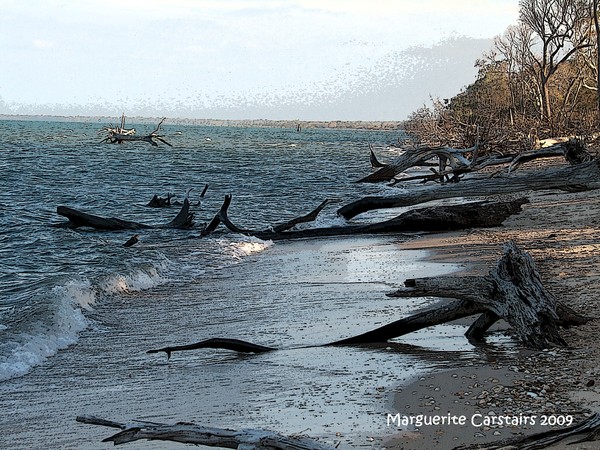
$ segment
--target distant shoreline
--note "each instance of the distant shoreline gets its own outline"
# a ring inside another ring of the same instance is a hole
[[[345,121],[341,120],[321,121],[291,120],[245,119],[206,119],[172,118],[167,117],[164,125],[197,126],[219,126],[248,128],[253,127],[286,128],[297,129],[298,125],[303,129],[351,129],[374,130],[403,130],[403,121]],[[120,122],[120,118],[111,116],[64,116],[42,115],[16,115],[0,114],[0,120],[23,121],[77,122],[107,124]],[[157,124],[163,117],[157,117],[126,116],[127,124],[145,124],[150,123]]]

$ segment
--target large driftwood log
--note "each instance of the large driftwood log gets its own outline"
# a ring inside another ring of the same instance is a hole
[[[194,214],[189,212],[190,205],[188,200],[186,199],[179,213],[172,221],[167,224],[159,226],[152,226],[141,223],[123,220],[116,218],[107,218],[83,212],[64,206],[57,206],[57,214],[67,218],[69,221],[57,226],[71,228],[88,227],[100,230],[113,230],[111,231],[121,230],[159,228],[189,228],[193,226]]]
[[[595,189],[600,188],[600,158],[586,163],[558,168],[552,168],[537,172],[533,174],[518,176],[504,176],[486,179],[464,180],[460,183],[450,185],[411,189],[399,195],[389,196],[369,196],[350,203],[340,208],[337,212],[346,219],[350,219],[360,214],[371,210],[409,206],[435,200],[459,197],[478,197],[519,192],[530,190],[554,190],[577,191]]]
[[[313,220],[326,203],[322,203],[316,210],[302,217],[265,230],[254,230],[242,228],[232,223],[228,216],[228,209],[232,199],[231,195],[227,195],[219,212],[202,232],[204,236],[211,234],[222,223],[230,230],[234,232],[257,237],[264,240],[276,240],[366,234],[387,233],[434,232],[484,227],[492,227],[501,225],[506,218],[521,211],[521,206],[529,201],[525,198],[510,201],[490,202],[484,201],[452,206],[423,208],[406,212],[395,218],[385,221],[371,224],[328,227],[299,230],[288,229],[299,221]]]
[[[467,172],[476,171],[491,165],[510,163],[508,171],[514,170],[522,163],[540,158],[555,157],[559,156],[564,157],[569,164],[578,164],[590,161],[592,156],[585,150],[584,142],[577,139],[570,139],[545,148],[520,154],[510,158],[496,157],[478,158],[478,145],[468,149],[456,149],[445,147],[421,147],[408,149],[389,164],[383,164],[378,161],[372,149],[370,151],[371,166],[379,169],[358,181],[361,182],[378,182],[391,180],[411,167],[427,165],[433,160],[437,160],[439,164],[439,173],[441,177],[450,175],[457,182],[457,176]],[[471,153],[471,160],[467,159],[465,155]],[[428,175],[425,180],[434,179]],[[451,168],[446,170],[447,165]]]
[[[208,427],[185,422],[181,422],[174,424],[160,424],[148,422],[137,422],[130,425],[91,416],[77,416],[76,421],[81,423],[111,427],[123,430],[118,433],[103,440],[103,442],[112,442],[116,445],[142,440],[156,440],[234,449],[245,450],[332,450],[336,447],[334,447],[305,436],[285,436],[271,431],[250,429],[236,430]]]
[[[577,139],[569,139],[564,141],[529,152],[522,153],[513,159],[507,169],[509,173],[513,171],[522,164],[536,159],[554,157],[564,157],[567,162],[572,165],[579,164],[591,161],[592,155],[586,151],[583,142]]]
[[[394,297],[436,297],[452,299],[428,309],[362,334],[332,342],[322,346],[338,346],[380,343],[426,328],[470,316],[479,315],[465,335],[473,342],[482,341],[489,328],[500,319],[504,319],[513,329],[517,337],[526,347],[538,349],[567,345],[559,333],[559,328],[586,323],[587,319],[555,299],[542,283],[540,276],[530,255],[517,247],[513,241],[504,245],[504,253],[494,268],[485,276],[422,278],[406,280],[404,287],[387,295]],[[248,353],[259,353],[271,351],[276,349],[234,339],[208,339],[194,344],[164,347],[146,352],[151,353],[165,352],[169,358],[172,352],[205,348],[219,348]]]
[[[69,222],[60,225],[68,228],[89,227],[101,230],[116,230],[137,229],[152,228],[152,226],[146,225],[141,223],[114,218],[106,218],[83,212],[64,206],[57,206],[57,214],[64,217],[68,218]]]
[[[407,150],[390,163],[383,165],[377,161],[374,154],[371,149],[371,163],[377,162],[378,170],[371,174],[359,180],[359,182],[369,182],[371,183],[390,180],[410,167],[426,165],[433,159],[439,160],[440,173],[448,165],[454,169],[467,168],[471,166],[474,160],[468,160],[464,155],[468,153],[476,154],[477,146],[467,149],[454,149],[446,147],[422,147]]]

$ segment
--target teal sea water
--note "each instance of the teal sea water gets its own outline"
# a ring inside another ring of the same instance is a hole
[[[422,363],[421,358],[388,346],[364,349],[293,348],[340,339],[396,319],[403,307],[382,295],[402,280],[405,273],[422,277],[424,269],[393,246],[402,236],[272,243],[222,230],[202,239],[199,227],[210,220],[228,193],[233,195],[229,218],[245,228],[261,228],[307,213],[328,197],[347,202],[365,195],[389,192],[391,188],[355,183],[369,170],[368,143],[373,144],[383,159],[394,157],[397,132],[345,130],[234,128],[164,125],[162,134],[173,146],[133,143],[120,145],[102,144],[96,133],[105,123],[0,121],[0,416],[0,448],[104,448],[100,442],[107,432],[84,429],[74,423],[74,413],[103,415],[116,420],[195,421],[216,426],[267,427],[290,433],[311,429],[312,435],[337,437],[350,447],[370,446],[368,439],[352,438],[354,432],[385,433],[385,406],[381,394]],[[207,182],[209,189],[201,205],[193,207],[198,227],[189,231],[162,229],[140,230],[140,242],[129,249],[121,246],[134,232],[111,232],[53,227],[66,220],[55,213],[61,204],[97,215],[163,225],[177,215],[178,207],[156,209],[145,206],[155,193],[182,201],[188,188],[193,205]],[[239,355],[217,350],[177,353],[169,363],[162,355],[146,355],[145,350],[159,346],[194,342],[211,337],[233,337],[288,350],[262,355]],[[317,221],[318,226],[342,224],[332,204]],[[151,132],[153,125],[137,125],[138,133]],[[435,338],[416,342],[435,347]],[[163,443],[138,448],[172,448]],[[459,347],[456,358],[470,357]]]

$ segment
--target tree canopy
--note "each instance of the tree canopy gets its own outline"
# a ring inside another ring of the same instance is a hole
[[[405,131],[421,142],[459,147],[469,147],[479,141],[482,151],[504,150],[508,147],[524,149],[535,147],[542,139],[563,135],[594,136],[598,129],[600,114],[599,76],[598,72],[599,50],[598,0],[520,0],[519,23],[510,26],[502,35],[496,37],[492,48],[474,63],[478,70],[477,79],[452,99],[433,100],[433,104],[415,111],[405,123]]]

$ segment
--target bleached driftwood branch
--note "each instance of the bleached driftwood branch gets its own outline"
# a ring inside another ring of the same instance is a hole
[[[334,450],[334,447],[311,438],[297,435],[285,436],[271,431],[251,429],[234,430],[202,426],[191,423],[181,422],[174,424],[161,424],[146,422],[137,422],[133,424],[126,424],[90,416],[77,416],[76,421],[81,423],[111,427],[123,430],[103,440],[103,442],[112,442],[117,445],[144,439],[151,440],[171,441],[181,443],[244,450]]]

